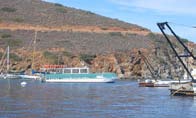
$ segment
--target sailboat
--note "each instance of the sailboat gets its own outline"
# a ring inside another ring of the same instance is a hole
[[[138,83],[140,87],[170,87],[168,86],[172,83],[176,83],[180,82],[178,80],[174,80],[168,75],[167,79],[162,79],[161,75],[158,75],[160,74],[156,71],[147,58],[147,57],[144,56],[141,51],[138,51],[139,55],[140,53],[141,58],[144,62],[147,68],[151,74],[151,77],[149,77],[154,79],[146,79],[142,81],[138,80]],[[187,82],[190,80],[180,80],[183,82]]]
[[[10,50],[9,45],[6,50],[6,53],[5,53],[7,56],[6,60],[7,68],[6,72],[3,73],[3,71],[0,75],[0,78],[7,79],[15,79],[19,77],[19,76],[13,73],[10,73]],[[2,70],[4,66],[4,62],[5,62],[3,58],[5,57],[3,56],[1,61],[2,65]]]
[[[35,48],[36,44],[37,36],[37,31],[35,31],[35,34],[33,42],[33,55],[32,59],[33,57],[32,66],[32,73],[30,74],[20,74],[19,77],[25,79],[40,79],[41,77],[40,78],[41,75],[40,74],[36,75],[35,74],[33,68],[34,70],[34,61],[36,46]]]

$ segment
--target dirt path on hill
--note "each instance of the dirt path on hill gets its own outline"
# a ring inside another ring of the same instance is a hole
[[[117,27],[111,27],[103,28],[96,26],[63,26],[59,27],[51,26],[39,26],[27,24],[16,24],[4,23],[0,23],[0,30],[14,30],[12,31],[19,30],[33,30],[45,32],[56,31],[62,31],[60,32],[64,31],[77,32],[86,32],[103,33],[108,33],[115,32],[128,33],[141,35],[145,35],[149,34],[149,31],[138,29],[125,29]]]

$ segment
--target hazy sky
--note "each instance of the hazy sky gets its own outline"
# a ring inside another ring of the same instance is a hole
[[[156,25],[157,22],[163,22],[165,21],[172,22],[171,26],[177,34],[181,37],[186,38],[194,42],[196,42],[196,28],[189,28],[192,26],[196,26],[196,0],[44,0],[47,1],[56,3],[60,3],[66,6],[91,11],[98,14],[109,17],[118,19],[124,21],[142,26],[147,28],[154,32],[160,32],[157,26]]]

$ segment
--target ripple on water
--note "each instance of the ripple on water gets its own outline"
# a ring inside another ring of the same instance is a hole
[[[133,118],[175,118],[177,117],[192,118],[196,116],[196,100],[192,97],[173,97],[169,96],[168,88],[148,88],[138,87],[137,83],[132,81],[118,81],[115,83],[108,84],[104,83],[63,83],[41,83],[33,81],[28,81],[28,85],[23,88],[20,85],[20,80],[11,80],[8,87],[8,80],[0,80],[0,117],[3,118],[69,118]]]

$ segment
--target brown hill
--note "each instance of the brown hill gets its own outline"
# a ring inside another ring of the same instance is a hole
[[[55,4],[44,2],[40,0],[0,0],[0,30],[3,32],[0,32],[1,36],[0,45],[4,47],[8,45],[15,47],[20,47],[22,46],[26,48],[31,41],[34,37],[35,30],[38,31],[38,40],[37,45],[38,49],[55,48],[63,48],[65,47],[68,51],[86,53],[95,53],[111,52],[121,50],[129,50],[133,48],[145,48],[149,46],[150,42],[146,36],[150,31],[142,27],[114,19],[104,17],[90,12],[67,7],[65,7],[59,4]]]
[[[48,26],[52,27],[53,26],[57,27],[66,26],[96,26],[107,29],[107,27],[118,27],[126,29],[134,29],[145,30],[147,29],[138,26],[120,21],[116,19],[107,18],[93,13],[88,11],[85,11],[67,7],[62,6],[59,4],[54,4],[46,2],[39,0],[0,0],[0,7],[1,21],[3,21],[15,23],[22,23],[34,25]]]

